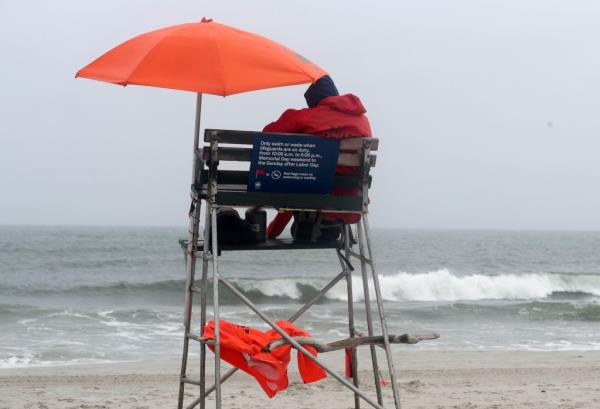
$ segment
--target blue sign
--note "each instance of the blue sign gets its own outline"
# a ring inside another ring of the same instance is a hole
[[[307,136],[275,135],[257,136],[254,141],[248,183],[248,192],[293,193],[328,194],[331,190],[334,178],[340,144],[339,140]]]

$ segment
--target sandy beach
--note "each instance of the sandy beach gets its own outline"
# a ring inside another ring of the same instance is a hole
[[[430,352],[405,350],[396,350],[396,363],[399,375],[403,408],[467,409],[482,408],[600,408],[600,352]],[[172,408],[176,406],[178,361],[137,362],[34,368],[0,369],[0,409],[39,408],[99,409],[108,408]],[[225,408],[350,408],[353,404],[353,394],[329,377],[323,381],[307,385],[301,384],[294,359],[290,366],[290,387],[269,400],[252,378],[242,373],[235,374],[223,387],[223,402]],[[326,361],[339,371],[343,370],[342,355],[335,353],[327,354]],[[361,373],[362,384],[371,386],[371,374],[364,368]],[[393,404],[390,387],[384,387],[386,408]],[[363,368],[367,367],[369,357],[363,349],[359,358]],[[195,387],[190,386],[187,391],[191,400]]]

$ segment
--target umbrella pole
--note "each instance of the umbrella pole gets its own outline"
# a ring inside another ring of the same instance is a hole
[[[180,377],[178,408],[181,409],[183,405],[185,382],[187,365],[192,313],[193,297],[193,291],[195,279],[196,257],[196,246],[198,239],[201,210],[201,200],[194,191],[192,194],[192,204],[189,214],[188,239],[188,245],[186,257],[186,284],[184,318],[184,338],[182,359]],[[197,154],[200,140],[200,125],[202,98],[202,94],[198,92],[196,102],[196,112],[194,134],[192,181],[192,186],[196,185],[199,180],[202,169],[201,155]],[[204,326],[206,318],[206,304],[205,297],[202,295],[201,304],[201,331]],[[201,343],[201,374],[204,374],[204,367],[206,352],[206,346]],[[202,396],[204,392],[202,383],[200,386]],[[201,383],[204,378],[201,375]]]
[[[194,156],[199,146],[200,132],[201,109],[202,107],[202,93],[197,93],[196,104],[195,126],[194,131]],[[194,167],[193,172],[193,178],[192,182],[194,184],[197,171],[197,167]],[[194,160],[195,162],[195,155]]]

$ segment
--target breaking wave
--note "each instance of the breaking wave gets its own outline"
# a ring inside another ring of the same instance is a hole
[[[420,301],[439,302],[493,300],[536,300],[548,298],[577,300],[595,296],[600,297],[600,275],[547,273],[484,275],[479,274],[465,275],[457,275],[445,269],[435,271],[413,274],[404,272],[380,276],[382,295],[385,301]],[[0,294],[26,295],[48,297],[69,297],[133,299],[142,299],[159,303],[179,305],[182,301],[185,287],[185,280],[165,280],[148,283],[129,283],[121,282],[97,286],[80,286],[64,289],[54,289],[0,288]],[[300,277],[258,279],[240,278],[231,280],[243,293],[255,302],[276,303],[295,301],[307,301],[316,295],[328,282],[328,278]],[[347,297],[345,282],[343,280],[326,294],[329,301],[346,301]],[[353,279],[354,296],[356,301],[362,301],[362,279],[355,275]],[[221,293],[224,303],[235,304],[238,299],[225,288]],[[368,283],[373,295],[372,282]]]
[[[381,285],[384,299],[396,301],[404,300],[411,301],[465,301],[488,300],[533,300],[546,298],[552,296],[567,296],[571,295],[575,298],[586,296],[600,296],[600,275],[585,274],[560,274],[546,273],[486,275],[477,274],[460,276],[452,273],[445,269],[419,274],[410,274],[402,272],[394,275],[381,277]]]

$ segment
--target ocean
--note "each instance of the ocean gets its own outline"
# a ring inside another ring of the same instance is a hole
[[[432,231],[375,229],[373,233],[375,259],[380,273],[390,333],[440,333],[438,340],[398,348],[434,350],[526,350],[539,351],[600,349],[600,232]],[[34,227],[0,226],[0,368],[179,358],[181,352],[185,267],[184,258],[177,241],[186,236],[186,228],[132,227]],[[333,250],[282,252],[224,252],[220,260],[220,271],[274,318],[285,319],[341,270]],[[327,299],[311,308],[297,323],[316,337],[329,340],[344,338],[347,334],[345,282],[341,282],[329,293]],[[222,289],[222,319],[262,328],[268,328],[252,312],[242,307],[233,295]],[[353,280],[357,329],[366,332],[359,265]]]

